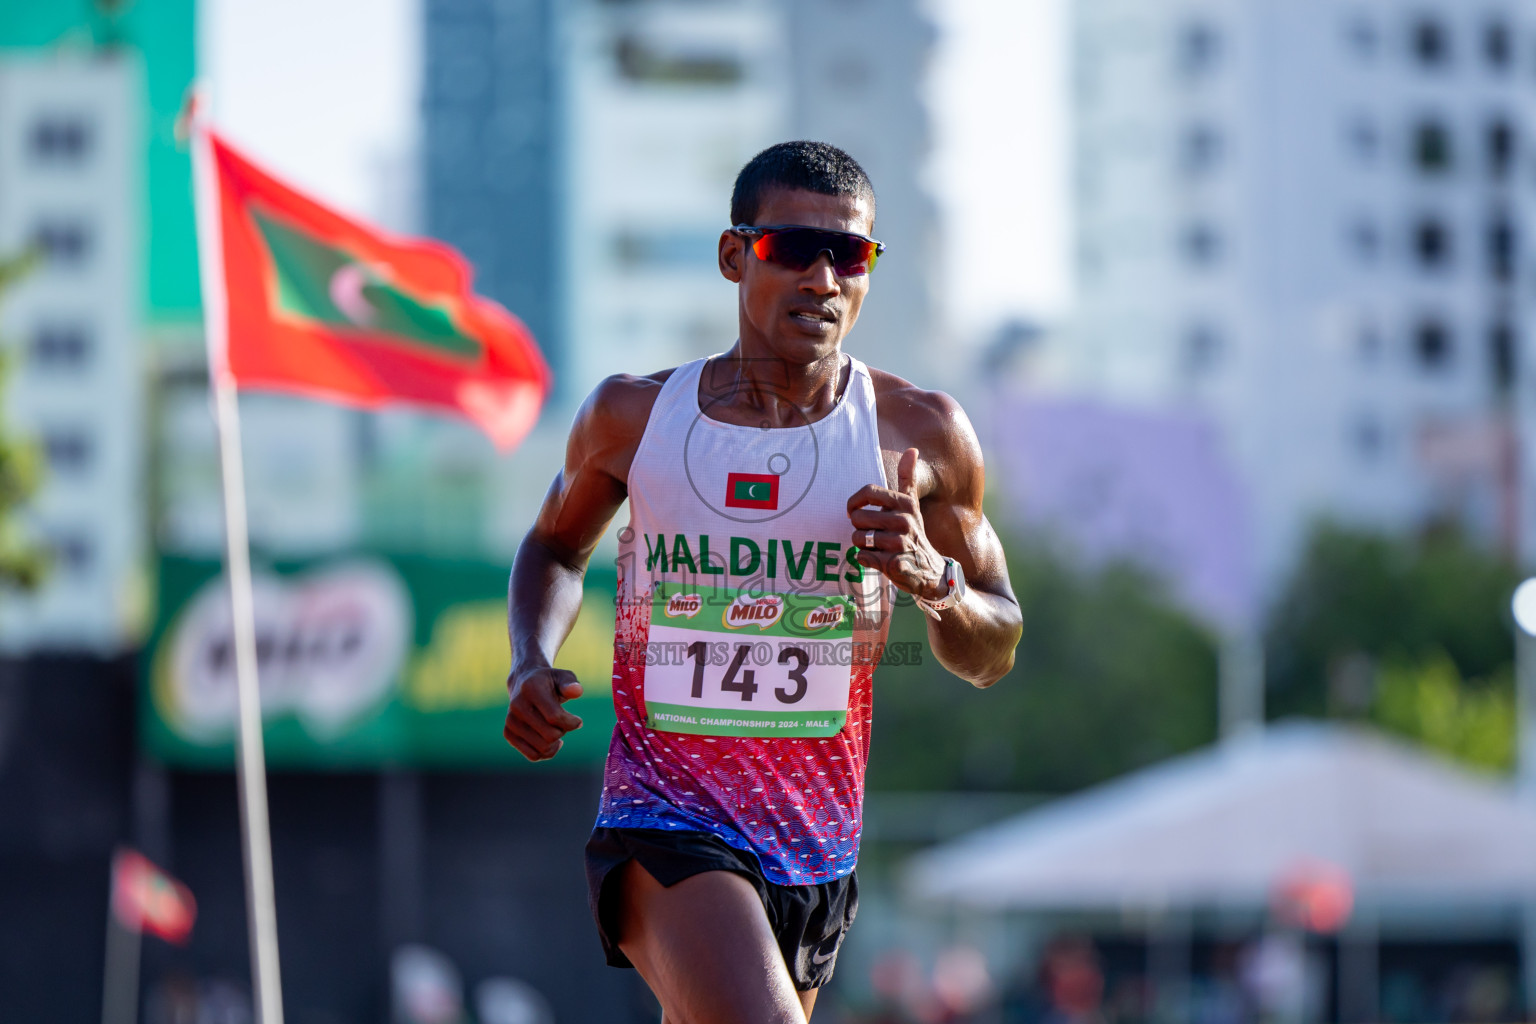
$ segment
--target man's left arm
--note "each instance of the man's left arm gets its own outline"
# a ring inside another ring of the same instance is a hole
[[[944,668],[979,687],[989,687],[1013,667],[1014,651],[1022,632],[1021,612],[1010,585],[1002,545],[983,512],[984,471],[979,443],[965,414],[949,396],[930,394],[931,400],[911,409],[911,423],[898,432],[910,443],[898,460],[896,489],[868,485],[849,498],[848,507],[859,563],[884,573],[900,590],[931,601],[945,597],[945,558],[954,558],[965,575],[965,595],[928,621],[929,644]]]

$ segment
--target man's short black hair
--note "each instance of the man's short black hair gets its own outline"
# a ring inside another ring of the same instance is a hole
[[[831,196],[863,197],[869,201],[872,215],[875,204],[875,193],[867,174],[854,158],[839,148],[826,143],[801,140],[776,144],[760,152],[743,167],[736,178],[731,201],[731,224],[753,224],[766,194],[774,188],[801,189]]]

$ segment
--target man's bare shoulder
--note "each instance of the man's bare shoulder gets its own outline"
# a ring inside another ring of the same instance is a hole
[[[674,373],[676,368],[669,368],[645,375],[614,374],[601,381],[584,402],[579,418],[589,421],[590,425],[622,430],[626,426],[631,426],[637,435],[643,431],[655,402],[667,379]]]
[[[892,471],[895,458],[908,447],[918,448],[923,465],[933,473],[932,484],[924,491],[967,496],[980,484],[983,461],[979,440],[969,419],[959,402],[947,393],[922,388],[892,373],[870,367],[882,448],[887,452],[888,474]]]
[[[600,470],[620,481],[627,480],[630,465],[644,432],[654,405],[667,379],[676,371],[672,368],[645,375],[617,374],[607,377],[596,386],[583,403],[572,426],[568,450],[568,469],[578,464]]]
[[[933,445],[942,450],[957,445],[968,448],[975,440],[974,429],[959,402],[945,392],[924,389],[892,373],[869,367],[876,397],[877,415],[880,421],[882,436],[899,437],[906,445],[925,449]]]

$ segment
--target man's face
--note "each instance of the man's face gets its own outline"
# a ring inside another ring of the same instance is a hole
[[[748,240],[729,231],[721,235],[719,254],[720,271],[727,279],[738,283],[740,332],[743,345],[759,351],[763,349],[793,364],[806,365],[835,353],[856,320],[868,287],[869,275],[837,277],[825,252],[805,271],[796,271],[755,257]],[[757,225],[797,225],[869,235],[873,226],[873,211],[868,199],[826,195],[798,189],[773,189],[767,194],[753,223]]]

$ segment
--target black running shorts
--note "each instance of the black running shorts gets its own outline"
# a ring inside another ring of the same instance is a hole
[[[665,888],[704,871],[727,870],[746,878],[757,891],[797,990],[817,989],[831,979],[838,952],[858,909],[856,874],[816,885],[777,885],[766,880],[754,855],[733,848],[714,835],[705,832],[601,827],[595,829],[585,849],[590,904],[609,966],[633,967],[617,944],[617,897],[608,881],[614,870],[633,858]]]

